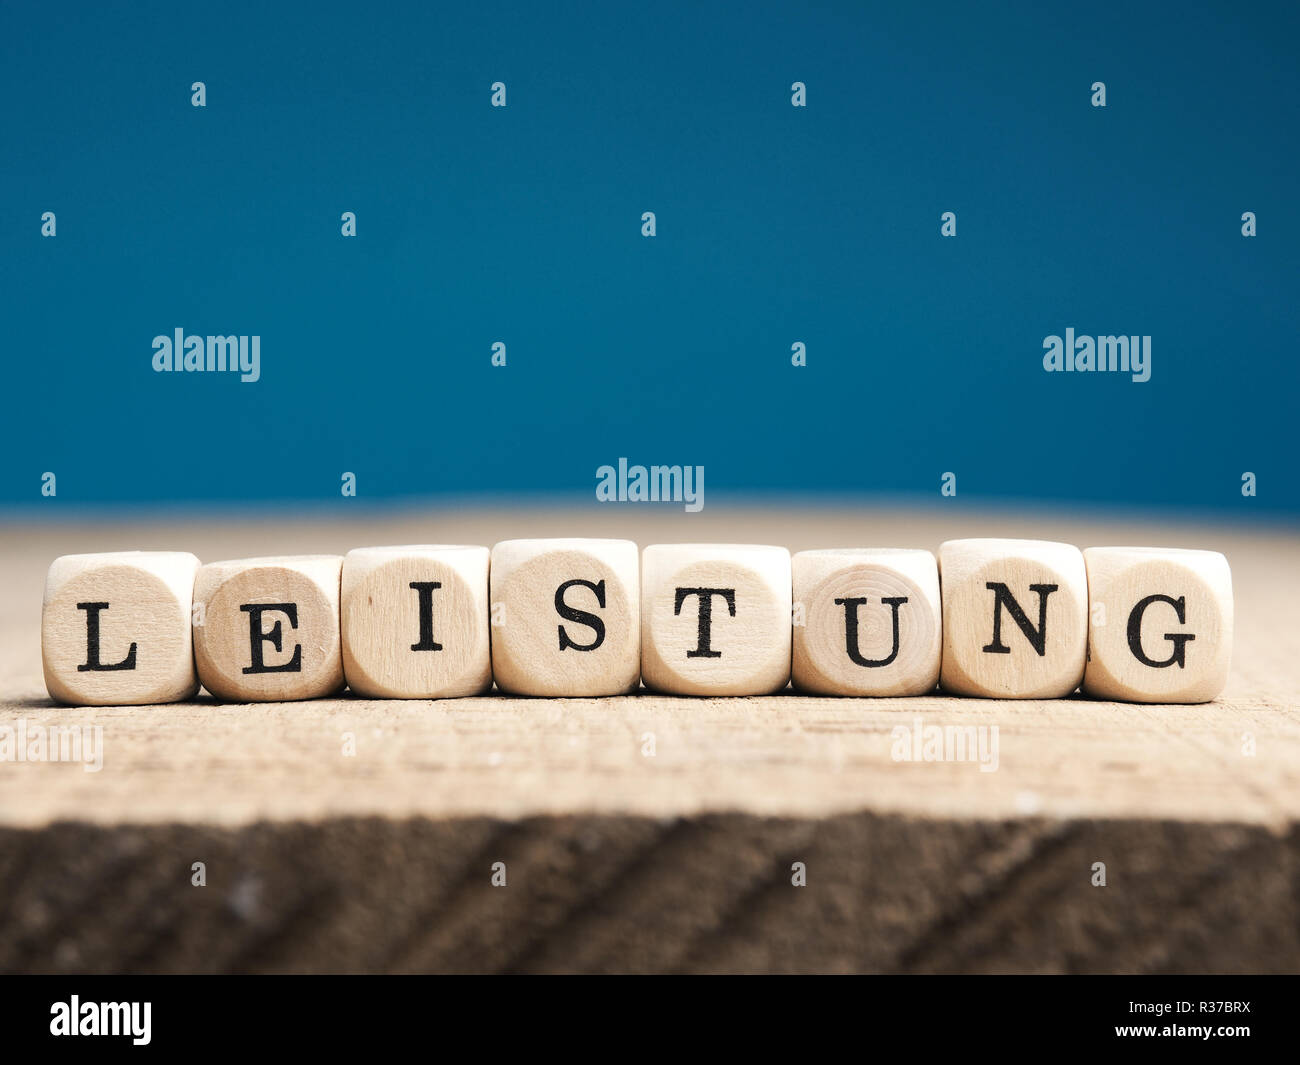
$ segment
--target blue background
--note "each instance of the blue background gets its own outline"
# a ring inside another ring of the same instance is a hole
[[[774,3],[359,5],[68,5],[5,2],[0,9],[0,289],[5,399],[0,434],[0,503],[39,503],[42,471],[58,473],[58,498],[47,504],[338,500],[341,471],[355,471],[362,500],[530,492],[590,502],[598,465],[617,462],[705,465],[707,494],[821,493],[849,499],[938,494],[941,472],[956,471],[962,496],[1300,514],[1295,442],[1300,98],[1297,4],[897,5]],[[262,336],[262,378],[153,373],[151,339],[175,330]],[[1082,334],[1152,334],[1153,378],[1044,373],[1042,339],[1070,326]],[[1241,498],[1244,470],[1259,475],[1259,498]],[[957,238],[940,237],[940,214],[957,212]],[[490,107],[491,83],[507,83],[508,107]],[[340,236],[341,212],[357,212],[358,236]],[[1260,235],[1243,239],[1240,215],[1255,211]],[[1107,108],[1089,105],[1093,81],[1107,83]],[[657,212],[658,236],[641,237],[641,213]],[[807,83],[808,107],[791,107],[793,81]],[[789,365],[794,341],[807,343],[807,368]],[[206,82],[207,108],[190,106],[193,81]],[[508,367],[489,365],[496,340],[508,344]],[[57,212],[57,237],[39,235],[45,210]]]

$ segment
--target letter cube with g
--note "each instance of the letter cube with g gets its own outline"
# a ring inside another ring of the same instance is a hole
[[[791,558],[786,548],[754,545],[675,544],[647,546],[642,557],[642,676],[647,687],[671,694],[704,695],[752,695],[773,693],[788,685],[791,669]]]
[[[1088,589],[1082,553],[1072,545],[1042,541],[1003,539],[968,539],[944,542],[939,551],[943,621],[942,688],[956,694],[1000,698],[1056,698],[1072,694],[1082,680],[1086,656]]]
[[[51,696],[64,703],[86,705],[135,705],[174,702],[192,697],[198,690],[191,639],[191,598],[199,559],[186,552],[135,552],[66,555],[54,560],[47,574],[42,615],[42,658],[46,686]]]
[[[491,552],[490,578],[492,666],[497,685],[505,692],[538,696],[601,696],[625,694],[639,687],[640,651],[638,548],[632,541],[595,539],[536,539],[499,542]]]
[[[489,638],[488,587],[489,550],[482,546],[410,546],[353,549],[343,558],[341,592],[341,630],[344,673],[353,693],[374,698],[443,698],[481,694],[492,686]]]
[[[1087,694],[1104,698],[1147,703],[1195,703],[1208,701],[1220,694],[1227,680],[1233,637],[1233,597],[1229,564],[1222,554],[1210,551],[1127,547],[1101,547],[1084,550],[1090,592],[1089,645],[1083,688]]]
[[[338,692],[344,684],[339,621],[341,556],[291,556],[220,562],[201,566],[195,580],[194,652],[200,681],[213,696],[226,701],[271,701],[309,699]]]

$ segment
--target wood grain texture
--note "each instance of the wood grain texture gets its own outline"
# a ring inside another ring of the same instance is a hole
[[[488,594],[489,549],[479,545],[415,545],[352,549],[345,556],[342,567],[340,620],[344,674],[350,690],[359,696],[379,698],[441,698],[483,694],[492,684]]]
[[[1221,552],[1129,547],[1092,547],[1084,553],[1089,585],[1089,650],[1082,690],[1092,696],[1143,702],[1203,703],[1219,695],[1227,681],[1233,643],[1234,608],[1230,567]]]
[[[796,689],[812,694],[882,696],[932,693],[940,674],[942,626],[940,588],[936,559],[930,551],[911,549],[836,549],[798,552],[792,558],[794,608],[792,682]]]
[[[0,971],[1300,971],[1300,685],[1292,607],[1300,590],[1300,538],[1293,532],[983,514],[726,509],[685,516],[647,508],[591,508],[583,513],[499,511],[251,521],[5,525],[0,544],[0,728],[100,726],[104,766],[0,761]],[[295,552],[341,553],[359,544],[421,542],[433,528],[441,539],[488,544],[514,536],[597,535],[651,541],[756,539],[801,550],[838,544],[933,547],[954,536],[1031,536],[1079,544],[1144,543],[1222,550],[1233,567],[1237,638],[1227,689],[1215,702],[1188,706],[1032,700],[807,697],[538,699],[492,696],[433,702],[354,698],[223,706],[206,700],[156,707],[69,708],[52,704],[41,681],[39,616],[45,570],[56,554],[139,546],[191,550],[204,559]],[[998,726],[998,770],[982,773],[975,762],[898,760],[897,730]],[[207,887],[191,887],[192,863],[205,862]],[[496,862],[506,863],[507,887],[490,885]],[[808,886],[792,886],[793,865],[803,862]],[[1092,886],[1095,863],[1105,862],[1107,886]]]
[[[342,558],[334,554],[265,557],[208,563],[200,567],[194,583],[195,618],[194,631],[195,662],[203,688],[224,701],[309,699],[337,693],[344,685],[340,630],[340,587]]]
[[[1088,631],[1088,593],[1084,560],[1077,545],[1022,539],[971,538],[946,542],[939,547],[938,560],[942,588],[943,648],[940,684],[945,691],[960,695],[999,698],[1060,698],[1076,691],[1084,675]]]
[[[124,705],[174,701],[193,697],[198,691],[191,632],[192,592],[199,560],[191,553],[127,551],[65,555],[54,560],[47,571],[41,621],[43,667],[47,691],[60,702],[87,705]]]
[[[492,666],[497,687],[507,693],[538,696],[622,695],[639,688],[641,663],[639,549],[633,541],[584,538],[510,539],[492,547],[490,579]]]
[[[748,544],[682,543],[648,545],[642,552],[642,684],[654,691],[679,695],[766,695],[786,687],[790,682],[792,646],[792,594],[791,555],[786,547]]]

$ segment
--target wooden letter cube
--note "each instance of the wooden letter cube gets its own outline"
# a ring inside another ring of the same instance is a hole
[[[307,699],[336,693],[344,684],[339,623],[341,556],[290,556],[219,562],[201,566],[195,581],[194,647],[199,679],[212,695],[224,701],[274,701]]]
[[[492,669],[497,685],[507,693],[541,696],[600,696],[625,694],[639,687],[640,651],[638,548],[632,541],[592,539],[536,539],[499,542],[491,553],[490,577]]]
[[[752,695],[773,693],[785,687],[790,679],[792,635],[792,583],[790,554],[785,548],[753,545],[677,544],[647,546],[642,559],[642,603],[643,679],[647,687],[671,694],[706,695]]]
[[[191,638],[191,607],[195,576],[200,564],[194,555],[182,552],[121,552],[62,556],[48,570],[42,614],[42,658],[46,686],[51,696],[64,703],[88,705],[125,705],[173,702],[193,697],[198,689]]]
[[[799,552],[792,559],[794,609],[792,681],[799,690],[826,695],[899,696],[923,694],[934,690],[940,673],[942,630],[938,568],[933,553],[923,550],[887,549],[838,549]]]
[[[1138,702],[1195,703],[1212,700],[1221,692],[1227,680],[1233,635],[1233,602],[1230,567],[1224,555],[1210,551],[1128,547],[1103,547],[1084,550],[1090,598],[1088,659],[1083,682],[1084,691],[1092,696]]]
[[[361,548],[350,551],[343,560],[341,584],[341,630],[343,665],[347,683],[355,694],[374,698],[433,698],[467,696],[484,693],[492,684],[489,636],[488,593],[489,549],[475,546],[407,546]]]
[[[952,693],[999,698],[1057,698],[1073,693],[1083,677],[1087,642],[1087,582],[1082,554],[1075,546],[1041,541],[1001,539],[972,539],[945,542],[939,550],[943,622],[942,688]]]

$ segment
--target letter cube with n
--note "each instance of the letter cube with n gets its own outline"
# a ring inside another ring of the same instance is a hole
[[[120,552],[62,556],[48,570],[42,616],[42,659],[46,686],[51,696],[64,703],[88,705],[132,705],[174,702],[192,697],[198,689],[191,638],[191,614],[194,579],[200,563],[194,555],[182,552]]]
[[[767,695],[785,687],[790,680],[792,635],[792,586],[790,554],[785,548],[753,545],[676,544],[647,546],[642,558],[642,675],[646,686],[666,693],[696,695]]]
[[[1211,700],[1221,693],[1227,679],[1233,639],[1233,601],[1230,568],[1224,555],[1211,551],[1126,547],[1103,547],[1084,550],[1090,596],[1088,659],[1083,682],[1084,692],[1097,697],[1137,702],[1199,703]]]
[[[938,570],[934,554],[924,550],[884,549],[836,549],[798,552],[792,559],[794,607],[793,650],[793,679],[795,687],[808,692],[828,695],[899,696],[923,694],[934,690],[940,671],[942,627]]]
[[[410,546],[353,549],[343,559],[341,588],[341,633],[344,671],[349,688],[356,694],[376,698],[437,698],[483,694],[492,684],[489,638],[488,590],[489,550],[482,546]]]
[[[592,539],[535,539],[498,542],[491,553],[490,576],[492,670],[498,686],[507,693],[541,696],[601,696],[625,694],[639,687],[640,651],[638,548],[632,541]]]
[[[1087,644],[1087,582],[1082,553],[1074,546],[1052,542],[1004,539],[970,539],[945,542],[939,552],[943,623],[943,649],[940,684],[944,690],[958,694],[1000,698],[1057,698],[1074,692],[1083,677]]]
[[[226,701],[271,701],[307,699],[332,694],[342,688],[344,682],[339,623],[341,556],[291,556],[212,563],[199,568],[194,587],[194,649],[200,682],[213,696]]]

